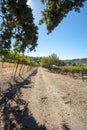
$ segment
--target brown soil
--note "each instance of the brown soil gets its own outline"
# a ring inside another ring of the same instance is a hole
[[[0,130],[87,130],[87,81],[84,81],[77,79],[70,78],[69,76],[65,76],[60,74],[51,73],[46,69],[40,67],[37,69],[35,68],[28,73],[27,73],[16,78],[15,81],[11,81],[8,85],[9,87],[6,89],[2,88],[6,86],[6,84],[1,86],[2,93],[1,94],[0,101],[1,111],[0,116],[1,114],[1,119]],[[2,79],[0,79],[0,80],[4,80]]]

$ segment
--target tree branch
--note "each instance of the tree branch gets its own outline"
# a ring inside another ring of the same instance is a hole
[[[4,16],[0,15],[1,18],[4,19]]]

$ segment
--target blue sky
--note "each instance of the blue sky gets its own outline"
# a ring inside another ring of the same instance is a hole
[[[46,25],[43,25],[39,26],[39,28],[38,33],[39,31],[38,47],[36,48],[36,52],[33,52],[33,51],[29,53],[29,56],[47,56],[53,54],[51,53],[56,53],[59,58],[59,59],[63,60],[64,59],[68,59],[83,58],[87,58],[87,1],[84,6],[85,7],[81,9],[80,13],[79,13],[72,11],[68,14],[66,18],[64,18],[62,22],[59,25],[51,34],[47,35]],[[38,25],[39,21],[41,18],[41,10],[43,10],[43,6],[44,7],[41,2],[41,0],[38,0],[36,3],[35,0],[29,0],[28,3],[29,4],[30,4],[33,9],[34,16],[35,20],[35,24]]]

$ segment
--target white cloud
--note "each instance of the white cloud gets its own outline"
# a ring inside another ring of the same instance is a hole
[[[28,0],[27,3],[28,5],[32,6],[32,0]]]

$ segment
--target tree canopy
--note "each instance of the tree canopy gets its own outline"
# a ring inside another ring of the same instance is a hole
[[[24,53],[26,49],[29,51],[34,50],[37,45],[38,33],[38,29],[36,25],[34,24],[34,20],[31,7],[27,5],[27,0],[0,0],[0,17],[2,24],[1,22],[0,31],[0,52],[4,54],[5,51],[6,53],[11,49],[12,45],[13,45],[12,40],[14,41],[14,46],[13,46],[16,51],[20,53]]]
[[[38,27],[34,24],[34,20],[32,11],[31,7],[27,5],[27,0],[0,0],[0,19],[1,23],[0,28],[0,54],[6,55],[8,51],[10,51],[12,47],[12,45],[15,51],[16,52],[24,54],[25,50],[31,51],[34,50],[37,45],[38,35]],[[48,33],[51,33],[54,28],[60,24],[63,19],[68,13],[69,11],[74,10],[78,12],[79,12],[81,7],[83,7],[83,5],[86,0],[41,0],[44,5],[45,3],[45,8],[42,12],[42,19],[40,20],[40,24],[41,24],[45,23],[47,27]],[[14,44],[11,42],[14,41]]]
[[[52,32],[53,31],[55,27],[59,25],[63,19],[63,18],[67,16],[67,14],[72,10],[76,10],[74,11],[80,12],[80,8],[84,6],[83,5],[86,0],[41,0],[44,5],[45,3],[46,7],[42,12],[42,19],[41,19],[39,24],[41,24],[45,23],[47,27],[48,33],[48,34]]]

